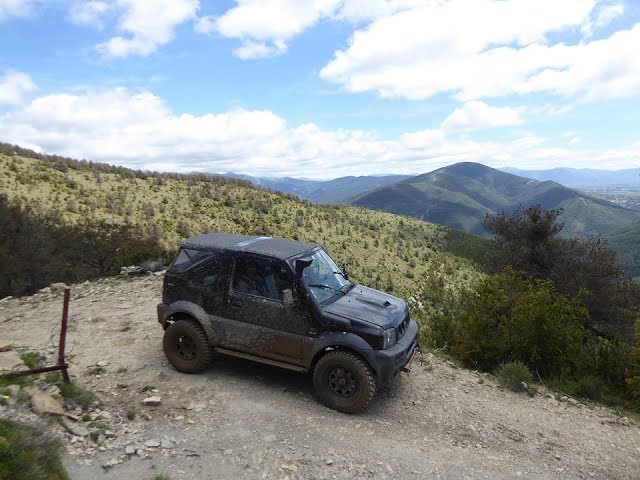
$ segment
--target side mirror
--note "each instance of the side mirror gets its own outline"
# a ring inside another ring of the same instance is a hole
[[[282,295],[283,303],[284,305],[288,306],[293,305],[294,301],[293,293],[291,289],[286,289],[282,291]]]
[[[296,278],[300,278],[301,277],[304,270],[306,268],[314,261],[310,259],[308,260],[300,259],[295,262],[295,268]]]

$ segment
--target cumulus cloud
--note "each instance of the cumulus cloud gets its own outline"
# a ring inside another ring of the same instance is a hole
[[[30,76],[24,73],[16,71],[8,70],[0,79],[0,105],[16,105],[22,103],[26,95],[36,90],[37,88]]]
[[[550,43],[549,36],[554,32],[575,30],[591,17],[597,0],[577,0],[570,2],[557,2],[553,0],[450,0],[445,2],[432,2],[377,19],[354,33],[346,49],[337,51],[334,57],[320,72],[321,77],[352,92],[376,91],[383,97],[398,97],[412,99],[426,99],[440,93],[449,93],[462,100],[542,92],[590,100],[632,95],[640,89],[640,59],[635,51],[635,45],[640,44],[640,24],[599,40],[574,44]]]
[[[103,17],[111,9],[111,5],[105,1],[87,1],[74,3],[69,10],[69,21],[74,24],[80,26],[89,26],[100,29],[103,29]]]
[[[442,129],[453,131],[468,131],[479,130],[497,127],[512,126],[522,124],[523,121],[518,110],[510,107],[494,107],[480,101],[471,101],[466,103],[461,107],[456,109],[442,122]]]
[[[603,159],[599,153],[558,146],[548,139],[527,133],[508,142],[478,141],[468,138],[449,138],[443,129],[428,129],[406,133],[395,139],[381,139],[373,132],[347,129],[325,130],[312,123],[293,126],[271,111],[238,109],[201,115],[175,114],[163,99],[148,91],[132,91],[124,88],[74,93],[60,93],[41,96],[0,115],[0,130],[5,141],[49,153],[124,165],[134,168],[184,172],[222,172],[233,171],[260,176],[291,176],[317,178],[383,173],[424,173],[439,167],[461,161],[477,161],[492,166],[517,165],[522,168],[561,166],[580,158],[584,166],[597,166]],[[618,169],[636,164],[640,149],[636,146],[626,150],[607,152],[608,162],[618,159]],[[560,144],[566,145],[566,137],[559,135]]]
[[[298,0],[237,0],[237,5],[215,19],[215,31],[226,37],[240,40],[241,46],[235,50],[234,54],[241,58],[254,58],[278,55],[286,51],[286,45],[289,40],[313,25],[322,18],[331,15],[341,3],[341,0],[317,0],[310,2],[302,2]]]
[[[125,57],[133,55],[147,56],[155,52],[159,47],[168,43],[174,38],[175,30],[178,25],[195,18],[199,5],[199,0],[156,0],[152,2],[145,0],[116,0],[115,7],[122,12],[118,23],[118,27],[124,35],[114,37],[96,47],[101,54],[107,57]]]
[[[0,0],[0,21],[6,20],[12,18],[25,18],[30,16],[34,13],[37,2],[36,0]]]

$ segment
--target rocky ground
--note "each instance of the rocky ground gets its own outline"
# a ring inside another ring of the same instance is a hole
[[[410,374],[401,374],[391,386],[380,391],[365,412],[348,416],[325,408],[315,399],[310,377],[234,359],[220,359],[203,375],[184,375],[173,370],[164,357],[161,346],[162,333],[154,313],[160,298],[162,277],[151,275],[127,279],[108,279],[73,286],[68,340],[70,369],[74,381],[96,393],[98,400],[85,409],[64,405],[65,411],[50,414],[49,425],[65,443],[64,463],[73,479],[152,479],[161,472],[173,479],[407,479],[430,478],[453,479],[534,479],[640,479],[640,425],[636,420],[620,417],[605,408],[584,405],[569,397],[559,401],[542,390],[533,397],[504,390],[490,377],[456,367],[427,353],[417,357]],[[48,365],[55,362],[63,296],[46,291],[32,297],[0,300],[0,339],[14,343],[11,351],[0,353],[6,363],[11,355],[26,349],[46,355]],[[34,421],[45,414],[34,413],[36,389],[56,401],[57,389],[37,380],[28,388],[14,389],[0,405],[0,416]]]

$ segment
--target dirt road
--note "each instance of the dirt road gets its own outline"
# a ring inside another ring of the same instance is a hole
[[[640,425],[634,420],[618,417],[601,407],[592,408],[537,395],[533,398],[501,389],[491,378],[455,367],[427,353],[417,359],[410,374],[401,374],[392,386],[379,392],[365,412],[348,416],[325,408],[315,399],[310,377],[234,359],[219,359],[208,372],[198,375],[182,375],[171,368],[161,350],[162,331],[156,321],[155,309],[160,297],[162,277],[148,276],[131,279],[109,279],[73,286],[70,316],[71,375],[99,396],[102,404],[91,413],[114,433],[96,438],[64,435],[66,450],[64,462],[73,479],[151,479],[162,472],[172,479],[467,479],[572,479],[577,478],[622,479],[640,478]],[[54,357],[62,302],[61,296],[42,293],[29,298],[0,301],[0,337]],[[141,402],[151,396],[161,396],[160,406],[144,406]]]

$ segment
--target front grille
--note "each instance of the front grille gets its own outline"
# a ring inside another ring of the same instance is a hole
[[[401,338],[404,334],[408,328],[410,319],[408,312],[407,314],[403,320],[397,328],[396,326],[397,339]]]

